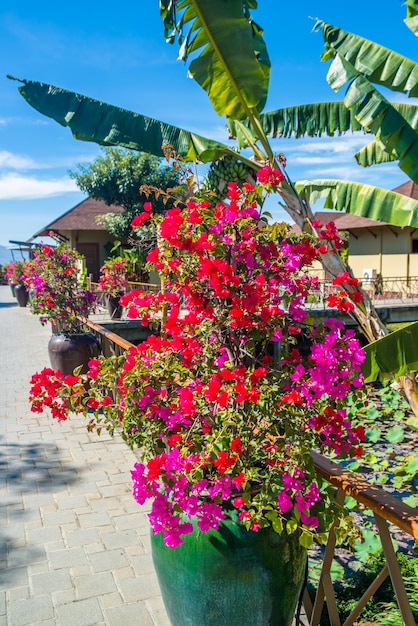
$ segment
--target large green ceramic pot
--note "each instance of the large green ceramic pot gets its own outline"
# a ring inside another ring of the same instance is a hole
[[[164,546],[162,533],[150,535],[154,565],[166,610],[172,626],[291,626],[302,587],[307,561],[307,550],[300,546],[296,535],[277,534],[270,527],[257,533],[246,530],[233,512],[230,517],[222,522],[218,531],[201,532],[196,526],[193,533],[185,537],[185,543],[173,549]]]

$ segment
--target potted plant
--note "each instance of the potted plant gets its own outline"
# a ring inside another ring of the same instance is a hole
[[[98,285],[98,289],[105,293],[107,309],[111,319],[120,319],[122,316],[123,308],[119,301],[121,296],[126,292],[128,284],[128,277],[129,265],[128,260],[120,256],[108,258],[100,269],[100,273]]]
[[[259,171],[257,186],[228,184],[228,198],[214,207],[205,200],[189,200],[185,209],[171,208],[162,219],[146,211],[132,223],[136,228],[151,219],[158,231],[158,246],[148,254],[148,261],[161,275],[165,290],[157,295],[134,290],[121,297],[129,318],[138,318],[144,323],[163,318],[162,333],[129,350],[126,356],[92,359],[86,376],[61,377],[46,369],[33,376],[30,397],[34,413],[49,407],[57,420],[67,419],[69,410],[89,414],[89,428],[119,430],[129,445],[140,450],[142,457],[132,470],[134,498],[141,504],[151,499],[152,554],[165,605],[173,626],[190,623],[194,626],[291,624],[306,568],[306,550],[315,538],[321,542],[332,523],[339,522],[341,534],[349,527],[345,512],[334,500],[334,492],[315,471],[311,455],[312,449],[341,457],[361,455],[364,430],[351,424],[345,411],[346,395],[362,386],[361,365],[365,356],[352,331],[346,331],[338,319],[313,320],[306,303],[310,293],[317,287],[317,278],[308,271],[317,257],[343,245],[332,222],[321,230],[319,241],[307,234],[293,235],[287,224],[268,224],[262,208],[266,195],[280,184],[283,174],[266,166]],[[353,292],[334,295],[330,303],[346,311],[360,295],[352,278]]]
[[[29,293],[25,283],[24,276],[25,269],[27,265],[26,261],[12,261],[6,264],[6,269],[5,276],[9,283],[13,294],[16,298],[20,307],[26,307],[29,299]]]
[[[84,288],[81,267],[82,256],[62,242],[55,246],[43,245],[36,249],[31,260],[27,264],[24,280],[32,292],[31,309],[33,313],[39,315],[41,324],[51,323],[53,333],[48,345],[48,350],[52,368],[66,374],[72,373],[75,368],[81,366],[86,372],[88,360],[92,357],[98,355],[98,343],[91,333],[85,332],[82,319],[87,317],[95,309],[96,297],[93,291]]]

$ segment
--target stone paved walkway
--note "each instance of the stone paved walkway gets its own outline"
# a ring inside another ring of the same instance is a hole
[[[169,626],[153,568],[149,544],[149,528],[145,509],[136,504],[131,495],[130,471],[136,458],[123,441],[87,432],[84,419],[79,417],[63,423],[54,422],[50,417],[31,413],[27,400],[31,374],[49,364],[47,348],[50,332],[27,308],[19,308],[8,287],[0,285],[0,382],[0,626]]]

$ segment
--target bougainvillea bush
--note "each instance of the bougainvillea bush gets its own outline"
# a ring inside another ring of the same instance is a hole
[[[24,274],[27,263],[26,261],[11,261],[5,264],[5,277],[7,280],[9,285],[24,285]]]
[[[309,269],[319,256],[343,245],[332,222],[320,231],[320,239],[292,234],[287,224],[268,224],[261,208],[267,194],[277,188],[283,177],[281,171],[261,168],[256,186],[230,184],[227,199],[213,207],[206,200],[189,201],[184,209],[171,208],[164,217],[153,216],[150,207],[132,222],[135,229],[149,220],[158,228],[158,247],[150,252],[147,260],[163,277],[164,290],[157,294],[133,290],[121,298],[129,317],[147,323],[162,321],[162,330],[121,357],[91,359],[87,376],[64,376],[47,369],[33,376],[31,392],[32,411],[41,412],[48,406],[57,420],[66,419],[72,410],[90,416],[89,428],[119,429],[128,444],[140,450],[143,458],[132,470],[134,498],[141,504],[150,499],[153,505],[149,516],[153,532],[163,531],[166,545],[176,547],[193,528],[191,520],[195,520],[202,531],[217,527],[225,515],[226,503],[236,508],[244,525],[254,531],[270,525],[278,532],[299,533],[301,544],[308,546],[314,537],[321,538],[332,522],[344,516],[343,510],[334,502],[332,489],[316,474],[311,455],[312,449],[339,457],[362,455],[363,428],[353,427],[344,410],[347,392],[361,388],[363,352],[352,331],[347,331],[338,319],[314,320],[306,304],[309,294],[317,289],[317,278]],[[332,306],[349,311],[352,298],[360,298],[353,282],[353,294],[342,292],[332,298]]]
[[[127,289],[129,277],[129,265],[128,260],[121,257],[114,257],[106,260],[100,269],[100,273],[98,285],[98,289],[107,293],[114,297],[119,296],[125,293]]]
[[[31,307],[32,312],[39,315],[41,324],[51,323],[53,332],[66,332],[73,333],[80,332],[83,326],[80,317],[87,318],[91,312],[95,310],[96,298],[94,292],[83,287],[80,262],[83,258],[78,252],[63,243],[53,246],[44,244],[35,250],[32,260],[25,265],[24,282],[32,292]]]

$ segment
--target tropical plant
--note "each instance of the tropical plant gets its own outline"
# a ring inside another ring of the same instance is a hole
[[[127,289],[129,277],[128,276],[128,261],[121,257],[112,257],[107,259],[101,267],[98,284],[98,289],[107,293],[114,297],[119,296],[125,293]]]
[[[121,298],[128,318],[138,319],[144,324],[164,321],[160,336],[153,335],[121,357],[91,359],[87,375],[64,376],[47,368],[33,376],[30,396],[33,412],[51,409],[53,417],[63,421],[73,410],[89,417],[89,429],[119,430],[130,446],[138,448],[141,459],[133,469],[134,497],[140,503],[152,499],[151,525],[155,533],[163,531],[165,544],[175,548],[192,529],[191,519],[195,517],[202,532],[217,527],[231,505],[247,528],[254,531],[271,526],[278,533],[297,534],[302,545],[309,546],[314,538],[322,539],[332,523],[340,520],[342,533],[347,530],[344,508],[337,506],[334,490],[317,475],[311,455],[312,448],[342,458],[361,455],[364,429],[347,421],[345,406],[348,391],[362,387],[361,364],[365,356],[352,330],[345,330],[342,322],[333,318],[315,321],[306,306],[306,299],[319,280],[307,270],[326,249],[344,245],[332,223],[320,230],[319,237],[292,234],[288,225],[269,225],[262,209],[266,195],[283,181],[282,171],[265,166],[258,171],[259,186],[228,184],[228,198],[213,209],[207,200],[189,201],[185,209],[171,208],[162,219],[148,210],[138,222],[152,220],[158,232],[158,246],[148,254],[148,260],[162,276],[165,292],[152,293],[133,290]],[[331,303],[344,310],[361,297],[356,279],[349,279],[353,290],[350,296],[335,295]]]
[[[159,158],[143,152],[137,153],[130,150],[123,150],[109,147],[104,149],[104,154],[86,166],[78,165],[74,171],[70,171],[70,175],[75,181],[79,189],[95,199],[104,201],[108,205],[119,205],[125,209],[122,213],[109,213],[102,216],[102,220],[113,235],[121,239],[127,238],[131,233],[130,224],[134,216],[141,211],[146,198],[140,187],[146,185],[151,185],[162,190],[174,188],[179,184],[178,174],[173,168],[162,164]],[[165,205],[162,200],[156,199],[155,204],[156,212],[162,213],[174,203]]]
[[[53,332],[77,333],[82,330],[83,324],[80,318],[86,318],[95,310],[96,297],[93,291],[83,288],[83,277],[81,263],[83,257],[76,250],[69,248],[65,243],[61,243],[56,246],[43,245],[36,249],[31,260],[27,264],[24,278],[25,284],[33,293],[30,304],[33,313],[39,315],[41,324],[51,323]]]

